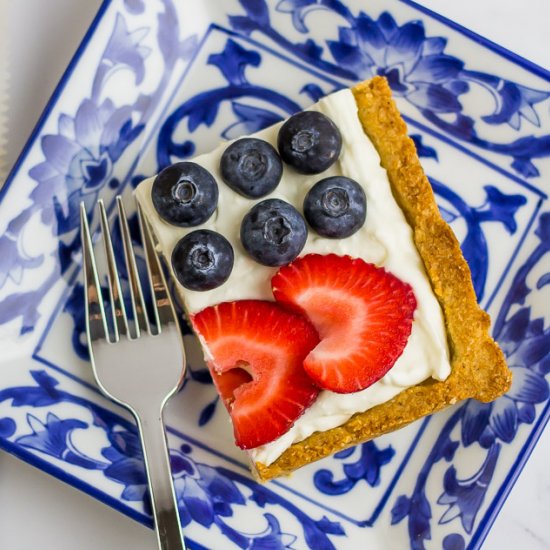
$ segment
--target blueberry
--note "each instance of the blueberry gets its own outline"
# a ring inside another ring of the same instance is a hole
[[[231,273],[234,261],[234,254],[232,246],[227,239],[218,233],[210,230],[196,230],[189,233],[178,241],[172,253],[171,261],[173,270],[179,282],[185,287],[191,290],[200,291],[210,290],[219,286],[227,280]]]
[[[278,136],[278,150],[283,160],[297,171],[304,174],[318,174],[330,167],[339,157],[342,145],[341,135],[337,127],[330,118],[319,112],[313,111],[303,111],[292,116],[280,128]]]
[[[364,190],[358,183],[351,179],[343,176],[335,176],[322,179],[311,188],[305,198],[303,207],[306,220],[315,231],[322,236],[330,238],[344,238],[353,234],[361,228],[366,218],[366,198]]]
[[[218,199],[218,188],[216,182],[210,173],[198,164],[191,162],[180,162],[163,169],[154,180],[152,188],[152,202],[159,216],[171,224],[183,227],[193,227],[205,222],[212,214],[217,207]]]
[[[239,194],[249,198],[260,198],[272,192],[278,184],[282,175],[282,162],[275,148],[267,142],[256,138],[243,138],[232,143],[223,153],[220,164],[221,175],[226,184]]]
[[[242,243],[247,252],[259,263],[269,266],[279,266],[287,264],[296,258],[304,247],[307,237],[307,228],[304,220],[298,211],[293,206],[279,199],[267,199],[255,205],[247,214],[242,221],[240,234]]]

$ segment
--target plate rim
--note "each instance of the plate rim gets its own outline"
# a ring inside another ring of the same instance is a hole
[[[4,183],[0,189],[0,205],[4,198],[36,138],[57,101],[84,51],[88,45],[109,6],[113,3],[113,0],[103,0],[99,8],[60,79],[53,91],[16,160],[10,169]],[[537,76],[550,81],[550,71],[526,58],[441,14],[412,0],[397,0],[401,3],[409,6],[431,17],[479,44],[488,48],[497,54],[531,72]]]
[[[100,5],[83,37],[53,91],[25,143],[11,168],[0,190],[0,210],[3,201],[19,174],[22,165],[27,158],[53,109],[57,106],[59,99],[84,53],[93,41],[97,29],[102,23],[105,15],[113,4],[113,0],[102,0]],[[548,401],[505,477],[502,483],[469,541],[469,548],[478,548],[482,545],[499,513],[513,488],[533,450],[546,428],[550,420],[550,401]],[[128,506],[78,477],[49,462],[4,438],[0,438],[0,449],[37,468],[152,529],[153,526],[151,518]],[[550,83],[550,71],[524,57],[439,13],[412,0],[397,0],[402,3],[456,31],[474,42]],[[204,548],[199,543],[186,537],[192,548]]]

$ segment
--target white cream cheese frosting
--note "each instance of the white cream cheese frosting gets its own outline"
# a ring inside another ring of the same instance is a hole
[[[317,431],[324,431],[343,424],[355,413],[364,411],[389,400],[400,392],[431,377],[438,380],[445,380],[451,371],[445,328],[441,309],[433,293],[421,259],[413,241],[411,229],[393,196],[386,171],[381,167],[378,153],[363,130],[357,114],[357,107],[351,91],[346,89],[326,97],[310,108],[325,114],[333,120],[342,134],[342,151],[338,161],[322,174],[305,176],[285,165],[281,182],[271,194],[258,200],[252,200],[235,193],[221,179],[218,162],[229,142],[222,143],[210,153],[191,159],[211,172],[219,184],[219,206],[207,223],[191,228],[182,228],[170,225],[158,216],[151,201],[151,189],[154,178],[147,179],[137,187],[136,196],[157,237],[160,251],[169,261],[174,246],[186,234],[197,229],[210,229],[224,235],[235,249],[235,263],[229,279],[218,288],[204,292],[191,291],[177,285],[190,314],[221,302],[248,299],[274,300],[269,282],[278,269],[261,265],[247,255],[239,238],[241,220],[255,204],[266,198],[277,198],[287,201],[301,211],[304,198],[309,189],[319,180],[333,175],[344,175],[357,181],[364,189],[367,199],[367,216],[364,226],[351,237],[337,240],[324,238],[310,230],[302,255],[310,253],[349,255],[383,267],[412,286],[417,302],[411,334],[403,353],[389,372],[379,381],[362,391],[351,394],[338,394],[324,390],[287,433],[270,443],[247,452],[253,461],[269,465],[289,447]],[[254,135],[275,145],[280,123]]]

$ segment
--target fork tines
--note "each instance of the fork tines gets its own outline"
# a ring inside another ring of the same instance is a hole
[[[81,202],[81,231],[83,247],[83,266],[88,338],[92,341],[103,339],[111,343],[119,341],[121,335],[126,335],[131,339],[139,338],[142,331],[152,334],[160,334],[162,325],[175,321],[175,316],[160,263],[155,250],[150,230],[139,206],[138,211],[139,227],[145,255],[149,284],[153,298],[152,303],[152,324],[148,317],[127,217],[121,197],[117,195],[116,200],[120,231],[122,240],[126,269],[128,276],[129,295],[134,322],[129,324],[123,295],[121,281],[118,269],[105,206],[102,198],[98,202],[98,210],[106,260],[108,289],[108,298],[112,314],[111,332],[109,329],[100,282],[85,205]]]

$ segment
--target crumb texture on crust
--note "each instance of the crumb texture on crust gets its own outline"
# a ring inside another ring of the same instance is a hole
[[[509,389],[511,382],[511,372],[507,366],[502,352],[489,333],[490,319],[477,303],[470,272],[454,233],[440,215],[430,184],[420,164],[413,141],[408,137],[407,128],[391,96],[391,91],[385,78],[377,77],[358,85],[352,89],[358,108],[358,115],[364,130],[379,153],[382,165],[387,171],[394,196],[413,230],[413,237],[436,296],[443,310],[450,350],[452,371],[445,381],[430,380],[405,390],[389,401],[354,416],[341,426],[322,432],[316,432],[303,441],[294,444],[270,465],[255,463],[255,475],[262,481],[288,474],[304,465],[349,447],[397,429],[464,399],[472,397],[485,402],[493,400]]]

